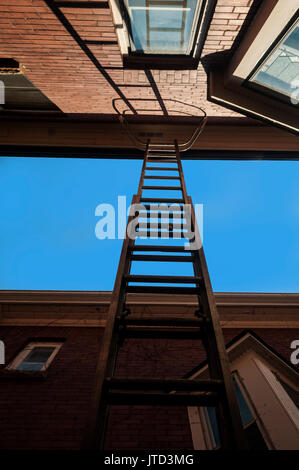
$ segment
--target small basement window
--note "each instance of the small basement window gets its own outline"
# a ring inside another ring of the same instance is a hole
[[[126,51],[123,56],[124,60],[124,66],[138,66],[143,67],[147,65],[157,68],[192,68],[197,66],[208,29],[215,7],[216,1],[206,0],[119,0],[122,13],[123,27],[126,32]],[[124,41],[124,37],[119,36],[120,42]]]
[[[18,73],[20,71],[20,67],[19,63],[15,60],[10,58],[1,58],[0,56],[0,70],[3,71]]]
[[[58,352],[61,347],[62,343],[42,342],[30,342],[16,357],[7,368],[11,370],[26,371],[45,371],[49,366]]]

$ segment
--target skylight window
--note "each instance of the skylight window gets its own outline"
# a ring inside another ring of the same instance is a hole
[[[299,18],[297,20],[282,38],[276,47],[274,47],[251,77],[250,80],[251,84],[256,86],[261,90],[275,95],[279,94],[281,98],[287,99],[291,103],[291,98],[296,89],[299,87]]]
[[[113,0],[120,3],[120,11],[115,7],[114,12],[121,11],[122,20],[124,27],[117,30],[122,51],[125,67],[138,68],[150,67],[161,69],[178,69],[197,68],[198,63],[217,0]]]
[[[194,25],[199,7],[202,2],[195,0],[125,0],[125,5],[129,17],[131,33],[131,48],[136,51],[145,53],[156,54],[186,54],[190,52],[193,44],[192,40],[193,36]]]

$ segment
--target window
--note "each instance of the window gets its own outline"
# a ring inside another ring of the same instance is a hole
[[[275,97],[282,99],[291,103],[290,99],[294,93],[299,87],[299,19],[297,19],[287,30],[276,46],[271,48],[271,53],[268,52],[262,62],[249,79],[250,85]]]
[[[0,57],[0,70],[9,73],[17,73],[20,71],[20,67],[18,62],[16,60],[9,58],[4,58]]]
[[[62,344],[63,343],[37,342],[31,342],[21,351],[8,367],[8,369],[22,371],[42,371],[46,370],[58,352]]]
[[[131,49],[140,52],[158,54],[168,53],[169,54],[185,54],[189,52],[192,46],[192,33],[195,30],[193,26],[198,15],[198,9],[201,3],[196,0],[179,0],[175,1],[171,0],[124,0],[125,7],[128,14],[131,33],[130,40]]]
[[[267,447],[257,424],[256,419],[253,414],[243,394],[236,378],[237,377],[233,377],[234,384],[238,403],[240,411],[242,423],[244,428],[250,450],[260,450],[267,449]],[[221,447],[220,442],[220,436],[217,421],[216,412],[215,408],[211,407],[207,407],[205,410],[205,415],[211,439],[212,447],[216,449]]]
[[[124,46],[123,41],[127,42],[125,47],[121,47],[125,66],[140,64],[166,68],[196,68],[216,3],[216,0],[119,0],[122,13],[123,28],[126,32],[126,39],[122,34],[122,28],[118,28],[119,42]],[[114,12],[118,9],[114,8]]]
[[[53,103],[23,74],[19,68],[13,66],[13,64],[8,61],[0,60],[0,81],[5,89],[5,100],[3,90],[3,99],[0,98],[0,105],[2,103],[4,110],[36,110],[54,112],[59,112],[59,108]]]

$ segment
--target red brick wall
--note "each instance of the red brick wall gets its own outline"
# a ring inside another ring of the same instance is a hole
[[[101,331],[95,328],[77,328],[1,327],[0,336],[6,347],[6,359],[7,363],[25,346],[29,338],[65,338],[66,340],[50,367],[46,381],[36,381],[28,380],[20,381],[4,380],[0,381],[0,406],[1,414],[0,437],[0,448],[5,449],[75,449],[79,446],[86,420],[86,415],[90,398],[90,391],[93,384],[95,367],[95,361],[100,342]]]
[[[43,382],[28,380],[17,381],[9,380],[1,380],[0,393],[1,424],[0,429],[0,449],[78,449],[84,428],[94,376],[95,365],[102,332],[96,328],[17,327],[1,327],[0,337],[6,344],[6,362],[10,361],[27,342],[31,338],[66,338],[65,342],[50,367],[47,379]],[[113,407],[107,437],[107,449],[192,449],[192,443],[186,408],[177,407]],[[200,342],[167,340],[128,340],[120,351],[117,374],[121,376],[181,377],[202,361],[205,357]],[[290,342],[299,335],[299,330],[285,329],[257,329],[256,334],[273,347],[288,361],[290,357]],[[225,329],[225,341],[232,340],[241,330]]]
[[[14,58],[21,63],[28,78],[65,113],[114,113],[111,100],[117,96],[115,92],[42,0],[0,0],[0,56]],[[152,71],[155,82],[163,99],[169,98],[180,99],[187,103],[203,106],[211,116],[238,116],[234,112],[207,101],[207,76],[200,63],[197,70],[182,70]],[[231,48],[248,12],[253,0],[218,0],[211,26],[202,56]],[[89,47],[98,60],[127,98],[156,98],[144,72],[136,70],[124,70],[119,45],[94,45]],[[117,40],[110,9],[61,9],[67,18],[85,40]]]
[[[106,446],[108,450],[119,449],[175,449],[188,450],[193,448],[192,440],[188,418],[187,409],[182,407],[113,407],[110,414],[110,424],[107,437]],[[117,374],[122,377],[135,376],[137,371],[140,377],[161,377],[181,378],[205,359],[205,354],[200,341],[190,341],[164,340],[131,340],[124,345],[119,356]],[[299,330],[287,329],[259,329],[254,332],[263,340],[272,347],[288,361],[290,360],[290,344],[299,334]],[[231,329],[225,329],[224,332],[226,344],[243,330]]]

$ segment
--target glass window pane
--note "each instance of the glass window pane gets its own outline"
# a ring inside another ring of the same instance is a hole
[[[183,54],[187,53],[190,41],[193,22],[195,18],[195,13],[198,0],[125,0],[125,2],[130,22],[133,46],[134,50],[146,53],[162,53]]]
[[[250,410],[239,387],[234,377],[233,379],[236,393],[242,421],[243,426],[245,426],[251,422],[254,419]]]
[[[254,420],[251,412],[237,383],[234,377],[233,380],[234,385],[236,394],[241,416],[243,426],[247,425]],[[213,447],[220,447],[220,438],[219,431],[216,414],[216,409],[213,407],[207,407],[206,410],[207,410],[209,422],[215,444]]]
[[[211,430],[213,434],[214,444],[213,446],[214,448],[220,446],[220,438],[219,431],[216,414],[216,409],[213,407],[207,407],[207,411],[209,419]]]
[[[258,70],[250,80],[252,82],[286,95],[291,96],[292,92],[298,87],[299,73],[299,20],[297,20],[293,27],[275,49],[271,52],[266,61],[262,64]]]
[[[56,348],[52,347],[34,347],[28,354],[22,362],[18,365],[17,370],[41,370],[44,365],[47,361],[54,350]]]
[[[45,363],[36,363],[23,361],[16,369],[18,370],[29,371],[34,371],[41,370],[44,364]]]

